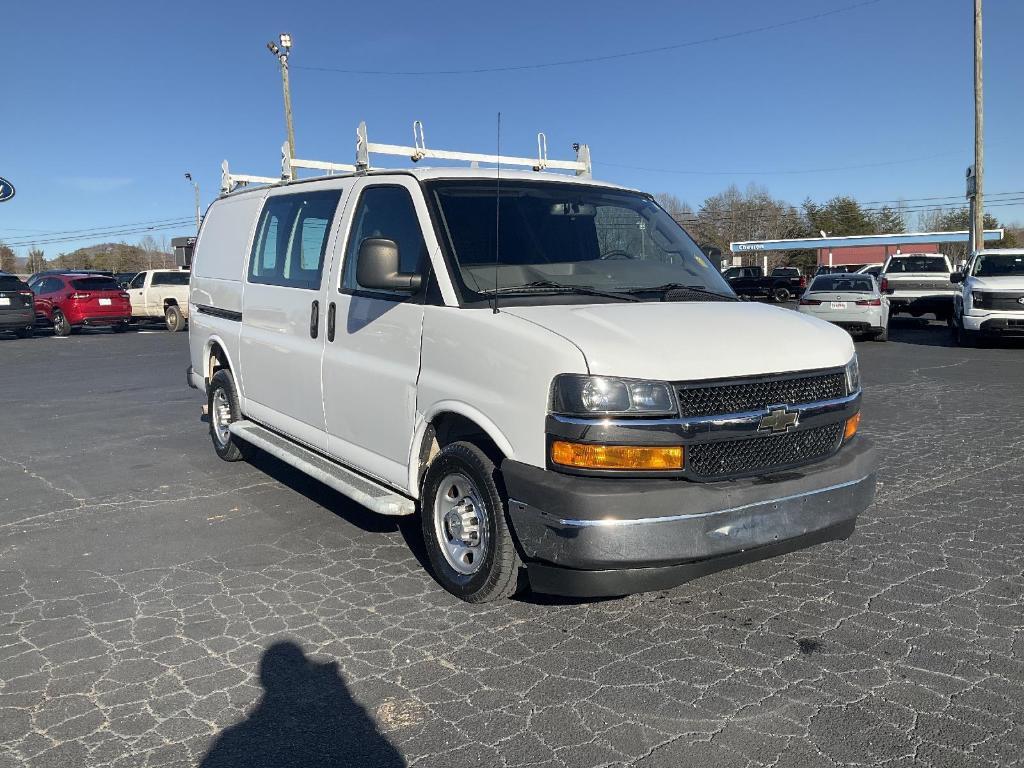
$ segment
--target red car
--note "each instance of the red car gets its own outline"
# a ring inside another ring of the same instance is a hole
[[[29,285],[35,295],[35,308],[37,324],[52,325],[55,335],[66,336],[84,327],[109,326],[117,333],[127,330],[132,314],[129,296],[112,277],[83,274],[69,273],[43,276]]]

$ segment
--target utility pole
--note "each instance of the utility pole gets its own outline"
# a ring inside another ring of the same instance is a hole
[[[279,38],[280,46],[272,41],[267,43],[267,48],[279,61],[282,79],[287,138],[290,156],[293,160],[296,156],[290,90],[288,62],[292,41],[290,34],[282,33]]]
[[[198,183],[193,178],[190,172],[185,172],[185,179],[191,183],[194,189],[195,199],[195,215],[197,236],[199,231],[201,220],[201,213],[200,192]]]
[[[975,187],[972,222],[973,237],[972,242],[972,252],[984,248],[984,202],[983,187],[984,165],[984,136],[983,69],[982,0],[974,0],[974,119],[975,125],[974,148],[974,167]]]

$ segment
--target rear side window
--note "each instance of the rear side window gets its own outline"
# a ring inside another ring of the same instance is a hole
[[[368,290],[359,285],[356,278],[359,247],[364,240],[371,238],[380,238],[392,240],[399,246],[400,273],[419,273],[427,257],[426,248],[417,214],[410,193],[402,186],[373,186],[364,190],[359,201],[346,251],[342,288],[349,290]]]
[[[824,276],[814,278],[810,291],[827,291],[869,293],[874,292],[874,282],[871,278],[842,276]]]
[[[166,285],[181,286],[187,286],[189,283],[189,272],[181,271],[183,272],[157,272],[153,274],[151,285],[156,286]]]
[[[115,279],[108,277],[89,277],[87,278],[80,278],[71,280],[71,285],[75,290],[88,291],[120,291],[121,289],[119,285]]]
[[[320,286],[328,237],[342,190],[327,190],[301,194],[275,196],[267,200],[260,218],[250,259],[249,282],[315,290]]]

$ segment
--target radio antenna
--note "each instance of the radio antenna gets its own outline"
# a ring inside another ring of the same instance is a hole
[[[497,112],[497,152],[496,185],[495,230],[495,264],[494,287],[492,310],[494,314],[498,314],[498,272],[500,260],[500,182],[501,178],[500,174],[501,168],[501,112]]]

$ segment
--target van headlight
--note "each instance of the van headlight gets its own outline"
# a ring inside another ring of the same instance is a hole
[[[580,416],[603,415],[675,415],[678,411],[673,390],[667,383],[662,382],[576,374],[563,374],[555,377],[552,385],[550,408],[553,413]]]
[[[859,365],[856,352],[845,367],[845,371],[848,394],[852,394],[858,391],[860,388]]]

